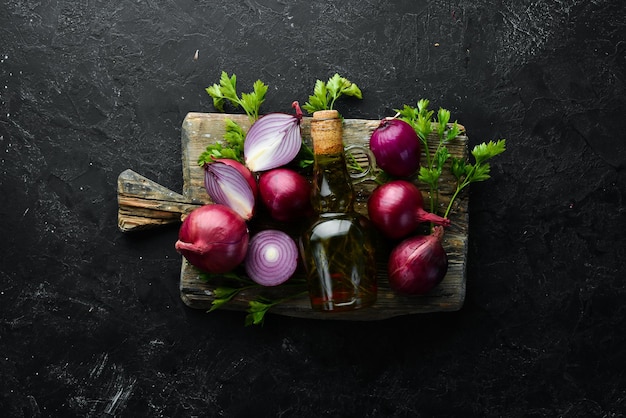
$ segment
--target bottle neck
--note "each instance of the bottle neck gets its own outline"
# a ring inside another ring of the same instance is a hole
[[[318,213],[345,213],[353,211],[354,199],[354,193],[350,177],[346,167],[345,154],[341,153],[329,155],[315,155],[313,178],[313,195],[312,199],[313,207]]]
[[[343,143],[342,121],[336,111],[320,111],[314,113],[311,123],[311,135],[313,143],[314,157],[313,190],[312,203],[315,210],[319,213],[344,213],[353,211],[354,193],[351,180],[346,165]]]

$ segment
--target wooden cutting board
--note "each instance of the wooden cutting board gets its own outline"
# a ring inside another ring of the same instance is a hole
[[[202,205],[211,203],[204,188],[204,171],[196,162],[209,143],[222,140],[226,118],[230,118],[247,130],[250,126],[247,116],[221,113],[189,113],[182,123],[182,152],[183,188],[182,194],[176,193],[130,170],[123,171],[118,178],[118,225],[121,231],[130,232],[166,224],[181,222],[181,218],[194,209]],[[389,288],[386,270],[386,251],[384,247],[378,254],[378,298],[375,306],[351,312],[331,313],[312,311],[307,296],[291,299],[272,308],[270,312],[295,317],[346,320],[375,320],[410,314],[443,311],[454,311],[461,308],[465,299],[468,232],[468,196],[465,190],[456,200],[451,217],[452,226],[447,229],[443,244],[449,259],[448,272],[441,284],[426,296],[398,296]],[[180,294],[183,301],[188,307],[207,310],[211,308],[217,283],[203,280],[201,272],[182,259],[180,281]],[[357,144],[367,147],[372,132],[379,124],[379,120],[345,119],[344,124],[344,143],[348,145]],[[273,297],[286,294],[285,285],[258,291],[243,291],[220,309],[247,310],[249,301],[261,295]],[[366,201],[376,185],[373,181],[366,181],[355,185],[357,200],[355,208],[361,214],[367,215]],[[467,137],[461,125],[461,134],[447,145],[450,154],[458,158],[468,158]],[[444,171],[441,181],[441,204],[446,206],[454,189],[454,180],[448,169]],[[310,141],[310,117],[302,120],[302,133],[304,141]],[[436,144],[439,140],[433,135],[429,143]]]

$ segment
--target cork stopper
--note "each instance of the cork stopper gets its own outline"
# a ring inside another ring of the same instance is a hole
[[[311,135],[313,142],[313,150],[316,155],[326,155],[337,154],[343,152],[342,121],[337,110],[321,110],[313,113],[313,117],[311,121]]]

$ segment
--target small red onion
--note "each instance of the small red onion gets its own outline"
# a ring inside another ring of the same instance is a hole
[[[423,295],[429,292],[441,282],[447,273],[448,265],[447,255],[441,243],[443,236],[443,227],[435,226],[432,235],[420,235],[408,238],[395,247],[391,253],[388,264],[388,278],[391,289],[400,294],[411,295]]]
[[[254,193],[248,181],[240,171],[232,165],[221,162],[216,162],[204,165],[205,171],[205,187],[208,194],[214,203],[222,204],[231,208],[245,220],[251,219],[254,213],[255,199]]]
[[[313,211],[310,198],[311,196],[311,186],[307,179],[293,170],[285,168],[278,168],[262,173],[259,178],[259,192],[261,200],[268,209],[271,216],[276,220],[283,222],[291,222],[311,215]]]
[[[265,171],[285,165],[292,161],[297,156],[302,144],[300,125],[302,114],[296,101],[293,105],[298,113],[294,115],[283,113],[271,113],[261,117],[253,123],[246,135],[244,146],[245,165],[253,172]]]
[[[413,128],[406,122],[399,119],[391,118],[387,118],[382,120],[370,137],[370,148],[376,159],[377,165],[390,175],[398,177],[408,177],[414,174],[419,169],[421,154],[421,147],[419,138]]]
[[[298,263],[298,250],[296,245],[292,238],[284,232],[277,230],[267,229],[258,233],[251,238],[247,254],[244,265],[248,276],[256,283],[266,286],[276,286],[281,284],[288,280],[296,270]]]
[[[423,209],[423,198],[421,192],[413,183],[403,180],[394,180],[377,187],[372,193],[368,201],[368,214],[371,221],[379,230],[389,238],[396,239],[406,237],[416,229],[420,223],[429,222],[445,226],[450,226],[450,220],[429,212]]]
[[[249,235],[246,223],[238,214],[227,206],[216,204],[208,204],[194,210],[185,218],[179,231],[179,238],[175,245],[176,250],[182,254],[191,264],[206,272],[213,273],[225,273],[231,271],[245,259],[249,241]]]

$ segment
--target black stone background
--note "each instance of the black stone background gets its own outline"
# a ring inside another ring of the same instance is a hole
[[[3,0],[0,5],[0,225],[2,240],[0,267],[0,409],[2,416],[299,417],[429,417],[433,416],[576,417],[622,417],[626,408],[625,238],[626,22],[622,0],[322,1],[41,1]],[[289,111],[292,100],[306,101],[316,81],[338,72],[360,85],[365,99],[340,102],[344,117],[375,119],[393,115],[393,109],[428,97],[433,107],[446,107],[467,129],[472,144],[506,137],[509,150],[492,162],[493,179],[472,187],[467,299],[460,312],[410,316],[364,323],[305,320],[269,315],[264,327],[243,327],[243,313],[194,311],[181,302],[178,291],[180,259],[173,247],[178,227],[127,236],[117,230],[116,176],[131,168],[179,193],[182,189],[179,127],[188,111],[215,111],[204,88],[217,81],[222,70],[237,74],[241,91],[248,91],[258,77],[271,86],[263,111]]]

